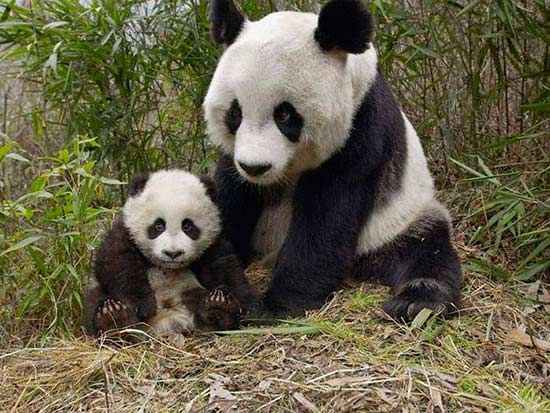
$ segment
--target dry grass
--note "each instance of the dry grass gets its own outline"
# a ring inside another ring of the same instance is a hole
[[[464,289],[465,308],[460,317],[446,322],[430,318],[420,325],[412,327],[382,320],[378,309],[387,294],[384,288],[367,285],[344,289],[320,311],[309,314],[303,323],[318,328],[318,334],[302,335],[271,334],[223,336],[207,334],[124,346],[82,338],[50,341],[39,347],[17,346],[15,341],[0,351],[0,405],[6,411],[189,411],[306,411],[457,412],[500,411],[535,412],[550,411],[550,347],[550,307],[534,304],[523,297],[534,292],[490,282],[481,277],[469,276]],[[265,283],[266,273],[255,269],[250,274],[261,284]],[[534,348],[528,336],[520,332],[524,330],[538,339]]]

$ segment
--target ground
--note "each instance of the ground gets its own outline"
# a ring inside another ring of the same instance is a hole
[[[550,412],[550,306],[542,304],[550,298],[540,282],[521,287],[492,282],[481,276],[467,275],[464,290],[464,308],[459,318],[443,321],[431,316],[417,318],[410,327],[386,319],[378,308],[389,293],[382,287],[369,285],[347,286],[321,310],[309,314],[306,318],[273,327],[270,332],[249,327],[244,333],[232,335],[207,334],[161,340],[151,339],[143,344],[123,345],[79,337],[50,341],[40,348],[18,347],[16,342],[0,352],[0,405],[11,411],[152,411],[198,411],[333,412],[337,411],[390,412],[472,412],[485,411]],[[265,284],[268,274],[255,266],[248,273],[258,284]],[[476,252],[460,248],[463,257]]]

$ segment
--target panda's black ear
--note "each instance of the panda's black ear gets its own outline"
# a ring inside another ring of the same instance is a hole
[[[199,177],[203,185],[205,186],[207,194],[215,203],[216,197],[216,188],[215,183],[213,179],[205,175],[203,175]]]
[[[128,196],[133,197],[139,195],[143,190],[149,178],[150,173],[146,172],[145,173],[141,173],[133,176],[130,180],[128,190]]]
[[[323,6],[319,15],[318,26],[315,32],[315,38],[323,50],[330,51],[337,48],[348,53],[359,54],[368,49],[372,38],[374,27],[373,17],[365,5],[359,0],[331,0]]]
[[[219,44],[223,44],[227,46],[234,42],[241,30],[245,20],[243,16],[236,7],[232,0],[211,0],[210,3],[209,19],[211,26],[211,35],[214,41]]]

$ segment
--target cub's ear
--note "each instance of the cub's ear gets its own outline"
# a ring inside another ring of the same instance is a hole
[[[216,200],[216,192],[217,194],[215,183],[212,178],[209,177],[205,175],[203,175],[199,177],[203,185],[205,186],[207,195],[215,202]]]
[[[145,173],[141,173],[133,176],[130,180],[128,190],[128,196],[133,197],[139,195],[143,190],[149,178],[150,173],[146,172]]]
[[[315,31],[315,39],[324,51],[330,51],[334,49],[339,49],[348,53],[359,54],[368,49],[372,38],[374,27],[373,19],[370,13],[364,4],[359,0],[331,0],[323,6],[319,15],[318,26]]]
[[[226,46],[232,44],[239,34],[241,30],[245,20],[242,14],[238,10],[232,0],[210,0],[210,6],[209,19],[211,26],[211,35],[214,41],[219,44],[223,44]]]

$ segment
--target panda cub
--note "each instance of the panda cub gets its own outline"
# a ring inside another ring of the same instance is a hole
[[[215,191],[211,182],[182,170],[173,169],[138,175],[132,179],[129,186],[129,196],[124,206],[122,216],[117,219],[103,241],[95,258],[92,284],[86,293],[84,307],[85,328],[88,334],[97,335],[105,331],[143,324],[159,335],[177,334],[196,330],[211,330],[237,328],[241,310],[256,298],[256,292],[248,283],[238,259],[233,253],[231,245],[223,239],[220,214],[214,201]]]

